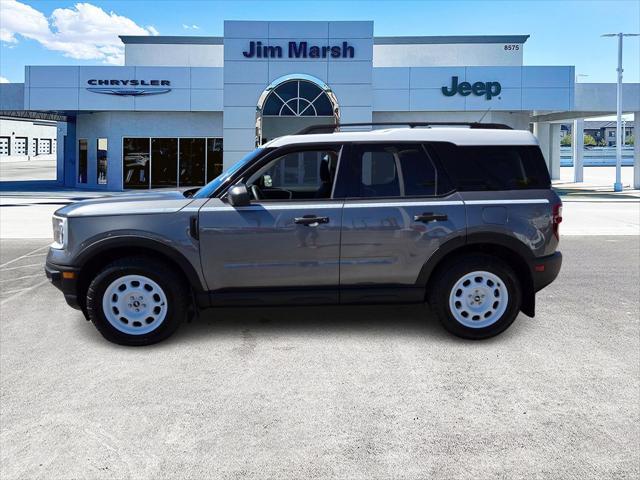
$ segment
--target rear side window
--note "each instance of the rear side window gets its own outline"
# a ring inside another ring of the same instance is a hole
[[[342,185],[346,191],[344,196],[361,198],[426,196],[434,196],[442,192],[438,192],[438,177],[436,169],[423,144],[399,143],[397,144],[357,144],[352,146],[350,158],[343,170],[344,176]]]
[[[429,146],[434,150],[441,163],[458,190],[467,191],[542,189],[548,189],[551,185],[549,174],[543,157],[537,146],[458,146],[448,143],[434,143]]]

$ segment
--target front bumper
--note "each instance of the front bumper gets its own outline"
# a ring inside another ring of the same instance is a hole
[[[76,309],[82,309],[78,301],[77,287],[79,271],[77,268],[57,265],[47,262],[45,265],[45,273],[50,282],[63,293],[65,299],[68,305]]]
[[[534,289],[537,292],[547,286],[555,280],[560,271],[562,263],[562,255],[560,252],[556,252],[549,256],[534,259],[532,266]]]

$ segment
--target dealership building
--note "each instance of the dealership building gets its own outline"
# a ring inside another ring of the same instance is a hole
[[[531,66],[522,64],[528,35],[378,37],[372,21],[338,22],[289,22],[225,21],[223,37],[124,36],[125,66],[25,66],[25,84],[1,84],[0,110],[58,119],[57,158],[58,182],[70,187],[114,190],[202,186],[264,141],[319,123],[382,122],[486,122],[506,124],[516,129],[531,129],[537,136],[553,177],[559,177],[561,124],[570,121],[578,132],[584,118],[612,114],[616,107],[616,84],[577,83],[574,66]],[[623,90],[623,111],[640,117],[640,83],[626,83]],[[579,165],[581,147],[574,157]],[[636,166],[639,161],[636,141]]]

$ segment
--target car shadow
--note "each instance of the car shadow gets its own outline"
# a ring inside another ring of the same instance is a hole
[[[448,333],[426,305],[363,305],[361,306],[255,307],[213,308],[202,311],[199,316],[183,324],[173,336],[159,343],[142,348],[162,350],[178,346],[204,342],[213,344],[218,340],[261,336],[294,337],[304,336],[310,339],[328,339],[338,336],[382,337],[393,340],[414,339],[418,337],[436,343],[444,342],[460,346],[488,346],[527,334],[526,330],[531,327],[531,320],[521,314],[507,330],[498,336],[479,341],[463,339]],[[84,324],[78,333],[87,341],[98,343],[118,349],[128,349],[132,347],[120,346],[106,342],[92,324],[82,319]]]
[[[200,316],[185,324],[167,342],[173,343],[192,342],[225,336],[238,337],[249,331],[258,334],[262,333],[281,336],[287,335],[317,337],[358,334],[365,335],[379,335],[399,337],[412,337],[421,336],[457,342],[464,342],[464,340],[453,337],[444,330],[426,305],[364,305],[359,306],[271,307],[214,308],[201,311]]]

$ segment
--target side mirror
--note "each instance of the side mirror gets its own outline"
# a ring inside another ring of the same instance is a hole
[[[246,185],[241,183],[233,186],[229,190],[227,195],[229,204],[235,207],[239,207],[246,206],[250,205],[250,196]]]

